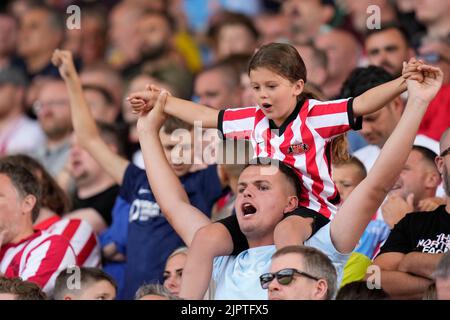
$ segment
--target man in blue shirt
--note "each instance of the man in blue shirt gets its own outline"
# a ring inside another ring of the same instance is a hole
[[[109,257],[118,258],[118,261],[125,259],[125,265],[115,265],[113,274],[120,277],[118,298],[132,299],[137,289],[145,283],[162,283],[162,278],[164,267],[167,257],[177,248],[183,245],[183,241],[177,234],[163,215],[148,183],[145,171],[137,167],[125,159],[115,154],[101,138],[89,108],[83,96],[82,89],[78,76],[74,67],[70,52],[64,51],[55,51],[54,62],[59,66],[61,75],[65,81],[70,95],[70,103],[74,130],[80,145],[88,151],[91,155],[115,180],[121,186],[113,217],[111,230],[102,237],[103,251]],[[190,173],[192,161],[182,161],[192,159],[192,126],[172,118],[166,122],[164,127],[158,134],[174,175],[179,178],[190,201],[202,214],[209,217],[211,213],[212,206],[222,193],[222,186],[216,165],[209,166],[205,169]],[[184,143],[173,142],[171,135],[175,129],[185,129],[186,136],[181,137]],[[122,234],[126,231],[127,235]]]

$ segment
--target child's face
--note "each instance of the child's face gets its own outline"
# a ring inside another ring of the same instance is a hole
[[[193,131],[188,132],[184,132],[185,134],[176,135],[166,134],[162,128],[159,134],[161,142],[163,146],[166,157],[172,168],[177,177],[181,177],[188,173],[192,165],[193,161],[193,153],[194,149],[193,144]]]
[[[343,165],[338,167],[333,166],[333,171],[332,173],[333,179],[339,192],[342,203],[347,199],[349,195],[355,188],[364,178],[361,174],[360,170],[354,165]]]
[[[283,123],[286,118],[290,115],[295,108],[297,102],[297,98],[303,90],[304,82],[300,80],[294,83],[274,72],[266,68],[257,68],[250,71],[250,75],[251,85],[255,99],[265,115],[267,117],[275,122],[279,126]]]

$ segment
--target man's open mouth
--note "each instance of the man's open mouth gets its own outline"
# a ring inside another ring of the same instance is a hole
[[[251,215],[251,214],[255,214],[257,210],[252,204],[248,203],[244,203],[243,205],[242,203],[242,212],[244,216]]]

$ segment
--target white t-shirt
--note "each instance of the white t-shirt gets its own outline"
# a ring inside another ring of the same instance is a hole
[[[225,256],[214,258],[213,278],[216,282],[215,300],[267,300],[268,296],[267,290],[261,288],[259,280],[259,276],[264,273],[269,272],[272,256],[277,249],[274,245],[251,248],[242,252],[236,256]],[[335,266],[338,276],[338,283],[340,283],[342,277],[343,269],[350,255],[338,252],[332,243],[330,235],[330,223],[321,228],[316,234],[306,241],[304,245],[318,249],[328,256]]]
[[[0,152],[5,155],[22,153],[31,154],[34,152],[45,143],[45,136],[38,122],[30,119],[26,116],[22,116],[13,122],[6,128],[0,132]]]

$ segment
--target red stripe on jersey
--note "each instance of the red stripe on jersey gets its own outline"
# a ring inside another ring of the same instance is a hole
[[[84,265],[84,264],[87,259],[91,254],[95,248],[97,244],[97,242],[96,238],[94,234],[90,234],[92,235],[89,238],[89,239],[77,256],[77,264],[81,266]]]
[[[338,126],[334,126],[318,128],[315,130],[323,137],[330,137],[341,134],[344,132],[349,130],[349,125],[342,125]]]
[[[274,149],[270,142],[270,141],[272,138],[272,132],[270,128],[268,128],[264,131],[263,136],[263,138],[265,142],[266,151],[267,153],[267,157],[272,158],[274,153]]]
[[[259,111],[255,113],[255,126],[253,127],[257,127],[259,123],[265,119],[265,117],[264,113],[260,110]],[[258,157],[262,151],[260,146],[255,135],[255,134],[256,131],[254,129],[252,135],[253,139],[257,142],[256,144],[255,153]]]
[[[324,146],[325,151],[323,155],[324,161],[327,164],[329,176],[332,177],[332,168],[331,163],[333,151],[332,149],[332,145],[331,141],[330,141],[326,143],[325,148]],[[338,195],[339,195],[338,190],[333,180],[334,187],[334,191],[332,195],[327,198],[327,200],[331,203],[336,204]],[[328,153],[330,156],[330,160],[327,156]]]
[[[302,175],[297,168],[295,168],[295,162],[294,154],[292,153],[286,153],[283,162],[286,162],[287,164],[296,169],[297,173],[297,176],[298,174],[301,179]],[[282,145],[285,144],[291,145],[290,144],[294,136],[294,131],[293,133],[292,125],[289,125],[286,129],[284,133],[285,140],[283,141]]]
[[[29,252],[26,258],[27,262],[34,250],[39,250],[39,247],[42,247],[46,242],[50,242],[50,246],[47,251],[45,256],[41,260],[39,267],[36,272],[35,276],[32,276],[26,280],[36,283],[42,287],[40,288],[45,288],[45,287],[52,276],[59,268],[66,254],[66,250],[71,250],[69,242],[64,242],[59,240],[58,236],[55,235],[50,237]]]
[[[324,200],[320,195],[324,188],[324,184],[320,176],[319,169],[315,158],[317,152],[315,143],[311,143],[309,151],[305,153],[306,159],[306,171],[311,177],[313,181],[312,190],[313,195],[315,195],[320,205],[320,209],[318,211],[328,218],[330,217],[331,213],[326,204]],[[301,136],[303,137],[303,141],[310,141],[314,142],[314,137],[308,126],[304,125],[300,128],[301,132]],[[300,116],[302,123],[306,123],[306,118],[308,115],[308,108],[303,107],[300,112]],[[307,207],[310,205],[308,199],[308,203],[300,203],[300,205]]]
[[[256,108],[252,107],[248,108],[239,109],[235,110],[231,109],[226,109],[224,113],[223,120],[223,122],[227,121],[231,121],[240,120],[247,118],[254,118],[255,114]]]
[[[225,137],[229,139],[236,139],[240,140],[242,139],[246,139],[252,135],[253,130],[245,130],[243,131],[237,131],[225,134]]]
[[[36,225],[35,225],[32,227],[36,230],[40,230],[42,231],[47,229],[51,226],[62,219],[60,217],[56,215],[54,216],[49,218]]]
[[[61,234],[62,235],[68,239],[69,241],[71,240],[78,229],[81,223],[81,220],[77,219],[70,219],[67,226]]]
[[[327,115],[339,113],[347,113],[347,106],[348,102],[349,101],[345,100],[344,101],[336,103],[320,103],[314,106],[310,112],[309,111],[309,116],[314,116]]]

